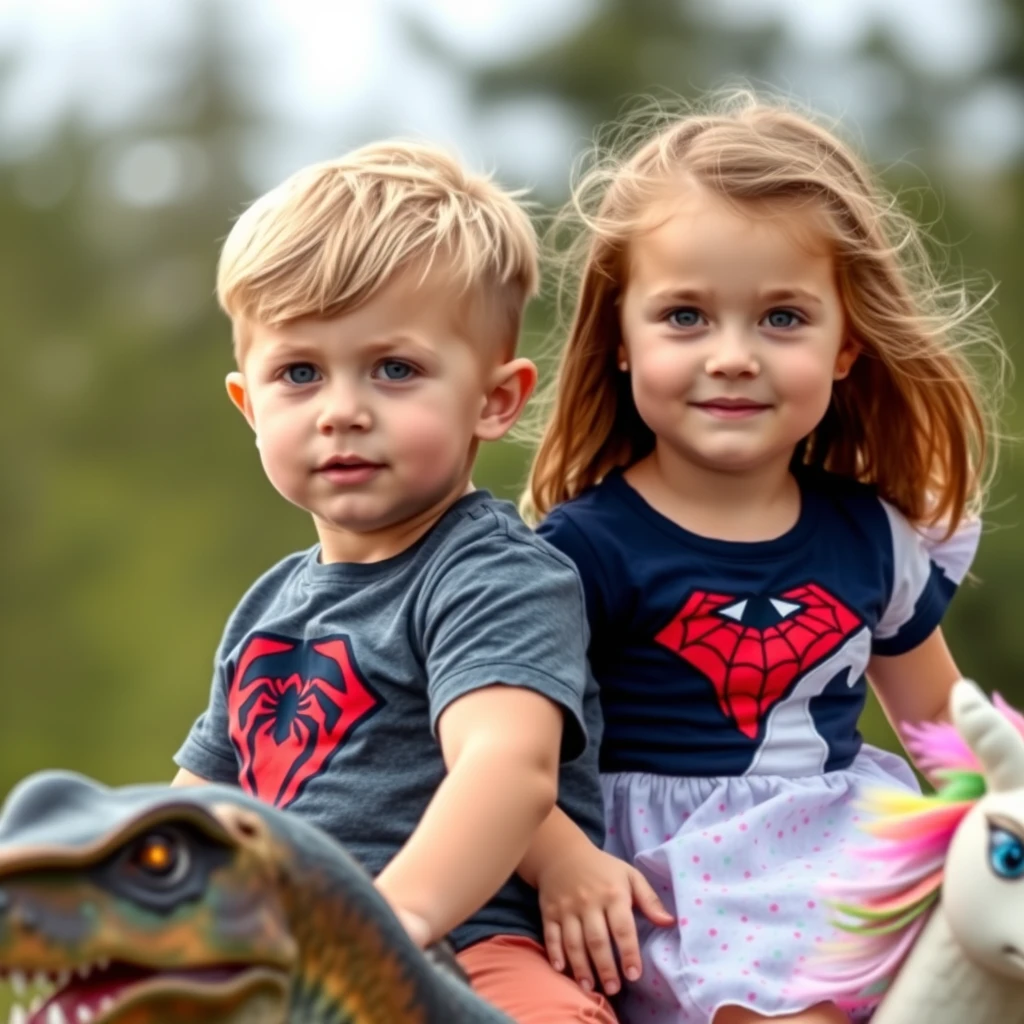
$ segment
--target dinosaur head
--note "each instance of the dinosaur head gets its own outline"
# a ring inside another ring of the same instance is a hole
[[[202,801],[191,791],[149,785],[111,790],[72,773],[46,772],[31,777],[11,792],[0,817],[0,973],[23,999],[40,987],[28,1010],[16,1006],[9,1019],[17,1024],[141,1024],[185,1020],[203,1024],[278,1024],[286,1020],[297,949],[276,885],[277,862],[268,847],[272,838],[252,809],[208,795]]]

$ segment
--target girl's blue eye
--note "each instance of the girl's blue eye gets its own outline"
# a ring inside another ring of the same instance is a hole
[[[769,327],[777,329],[784,329],[797,326],[803,322],[803,318],[793,310],[783,309],[777,309],[769,312],[765,319]]]
[[[682,328],[690,328],[699,326],[702,320],[702,315],[698,309],[691,307],[684,307],[670,311],[668,318],[670,323],[674,326]]]
[[[991,866],[996,875],[1002,878],[1013,880],[1024,877],[1024,844],[1017,835],[994,826],[990,831],[989,858]]]
[[[314,382],[318,377],[318,371],[312,364],[306,363],[296,363],[289,366],[285,369],[284,374],[285,379],[291,384],[302,385]]]
[[[387,381],[396,382],[408,380],[415,372],[413,367],[409,364],[401,360],[393,359],[382,361],[378,368],[380,376]]]

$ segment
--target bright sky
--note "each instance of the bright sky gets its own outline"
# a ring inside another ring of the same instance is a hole
[[[504,167],[519,178],[537,181],[557,166],[563,174],[570,143],[558,110],[536,104],[489,117],[485,126],[475,121],[456,77],[427,63],[406,45],[396,25],[396,11],[405,8],[424,18],[470,62],[515,53],[538,40],[570,29],[588,7],[588,0],[231,0],[239,33],[261,44],[270,61],[250,76],[273,106],[286,116],[291,131],[251,154],[253,174],[268,184],[301,163],[337,152],[356,138],[395,133],[428,136],[457,147],[472,164]],[[182,32],[184,0],[0,0],[0,53],[12,46],[21,62],[0,113],[0,122],[26,144],[72,101],[99,124],[116,120],[154,88],[160,43]],[[814,58],[788,84],[831,112],[870,117],[871,110],[857,107],[876,102],[856,76],[837,77],[829,57],[853,46],[874,23],[887,24],[909,57],[925,67],[955,76],[971,74],[981,63],[1001,30],[992,0],[699,0],[715,17],[753,23],[781,15],[797,43]],[[1001,152],[1021,142],[1021,132],[1006,127],[1022,119],[1008,97],[990,89],[958,113],[965,151]],[[868,69],[877,90],[884,79]]]

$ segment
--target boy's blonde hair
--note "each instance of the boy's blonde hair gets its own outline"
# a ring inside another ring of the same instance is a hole
[[[474,301],[482,300],[496,322],[488,326],[507,349],[514,350],[525,304],[537,289],[537,238],[529,217],[514,195],[501,189],[486,176],[470,173],[444,151],[422,144],[391,140],[367,145],[341,158],[305,167],[253,203],[235,223],[221,251],[217,279],[218,301],[233,321],[236,355],[244,348],[250,324],[277,326],[306,317],[330,318],[353,310],[386,286],[398,273],[410,268],[421,269],[424,275],[439,264],[454,286]]]
[[[994,413],[1007,359],[991,329],[962,287],[943,287],[931,269],[917,224],[874,184],[858,158],[831,133],[799,113],[740,90],[702,114],[643,116],[640,138],[621,159],[601,152],[574,189],[573,197],[551,232],[557,240],[567,226],[576,236],[565,257],[562,294],[575,294],[575,308],[557,375],[540,406],[546,420],[522,504],[524,515],[533,520],[600,481],[613,467],[631,465],[654,449],[654,436],[635,410],[628,376],[617,371],[617,351],[621,341],[618,304],[627,281],[629,242],[651,225],[651,211],[663,202],[674,184],[689,180],[757,215],[810,204],[821,211],[832,250],[849,334],[862,351],[847,379],[837,382],[826,418],[795,452],[795,460],[868,482],[915,523],[944,523],[950,531],[980,503],[994,465]],[[980,345],[996,357],[995,381],[986,391],[964,351]]]

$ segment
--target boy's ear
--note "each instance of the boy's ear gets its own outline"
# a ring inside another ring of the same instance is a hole
[[[255,428],[253,415],[246,388],[243,374],[237,371],[233,371],[227,375],[225,383],[228,395],[232,403],[243,415],[251,427]]]
[[[537,367],[527,358],[517,358],[496,367],[492,375],[475,433],[478,439],[488,441],[498,440],[510,430],[521,414],[537,383]]]

